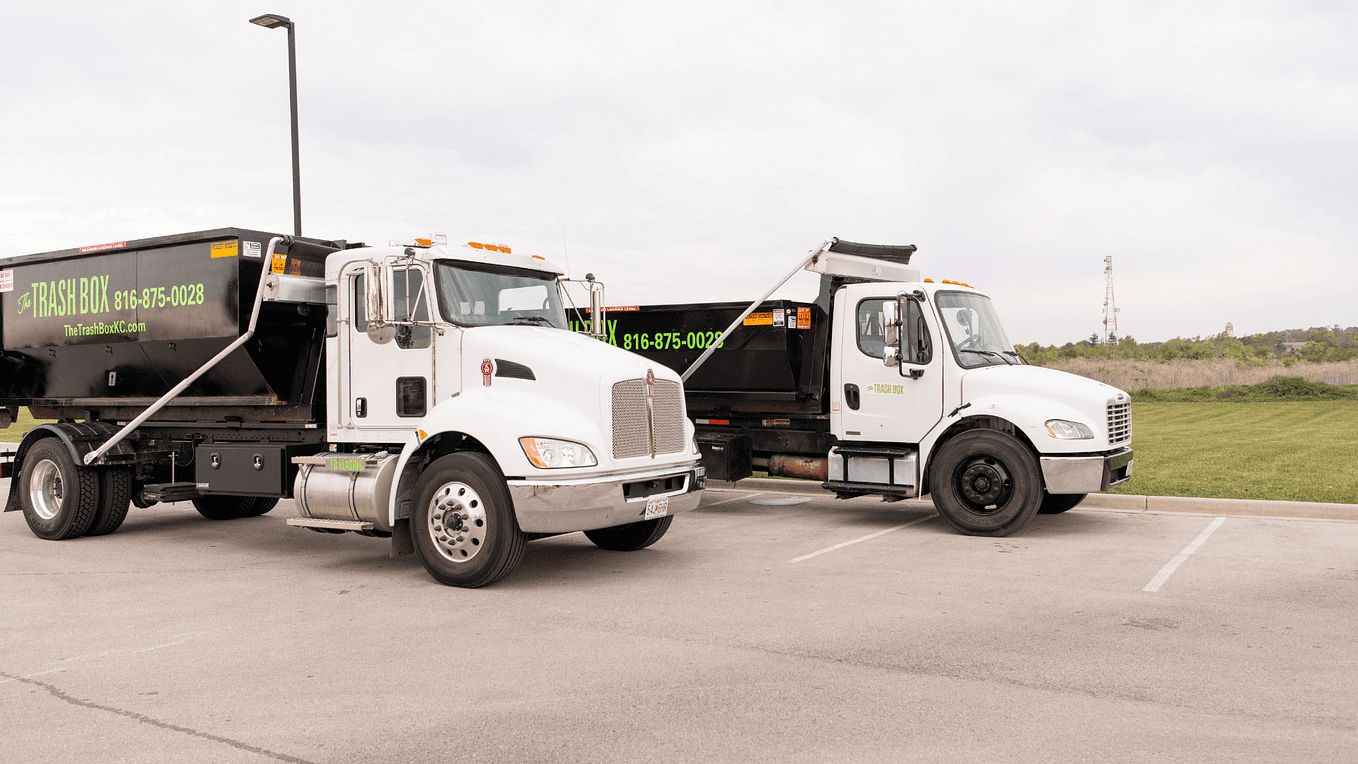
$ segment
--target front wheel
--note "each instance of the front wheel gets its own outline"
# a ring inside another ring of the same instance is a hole
[[[482,453],[462,452],[438,458],[425,469],[416,487],[416,499],[410,523],[416,555],[431,576],[444,585],[475,588],[495,583],[509,574],[521,562],[527,539],[517,523],[510,494],[495,462]]]
[[[88,530],[94,520],[99,501],[99,477],[94,471],[74,462],[64,444],[54,438],[47,438],[33,445],[24,461],[20,477],[20,504],[27,523],[34,534],[46,540],[64,540],[80,536]]]
[[[603,549],[613,551],[633,551],[645,548],[657,542],[669,529],[673,516],[667,515],[662,517],[601,529],[585,531],[586,537],[597,546]]]
[[[930,481],[935,505],[942,517],[957,530],[968,535],[999,537],[1011,534],[1022,528],[1038,510],[1042,502],[1043,489],[1037,460],[1025,446],[1009,435],[992,430],[973,430],[961,434],[944,444],[934,459]]]

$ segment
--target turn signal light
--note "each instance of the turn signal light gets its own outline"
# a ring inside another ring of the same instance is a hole
[[[468,242],[467,245],[473,248],[481,249],[491,251],[496,251],[506,253],[511,253],[511,249],[508,247],[500,245],[475,242]]]

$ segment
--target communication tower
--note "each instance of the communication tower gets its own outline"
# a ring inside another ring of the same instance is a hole
[[[1121,310],[1115,306],[1112,256],[1105,256],[1106,293],[1104,305],[1103,332],[1101,340],[1104,344],[1116,344],[1119,336],[1117,322],[1117,313]]]

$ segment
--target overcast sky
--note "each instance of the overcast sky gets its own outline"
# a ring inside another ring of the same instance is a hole
[[[72,0],[8,5],[0,32],[0,257],[226,226],[292,232],[286,33],[248,24],[265,11],[288,15],[297,25],[304,234],[379,243],[445,232],[452,241],[496,241],[604,280],[610,305],[754,299],[824,238],[919,246],[915,260],[927,278],[963,280],[992,295],[1015,343],[1076,341],[1102,329],[1105,256],[1113,256],[1119,332],[1145,342],[1218,333],[1231,321],[1237,335],[1315,325],[1358,326],[1358,2],[738,2],[591,2]],[[816,277],[803,273],[778,295],[811,300]]]

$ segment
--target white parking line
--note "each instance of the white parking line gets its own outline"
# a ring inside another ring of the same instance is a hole
[[[789,560],[789,563],[796,563],[854,544],[869,540],[893,531],[918,524],[938,516],[936,513],[919,519],[879,531],[859,538],[844,542]]]
[[[1198,537],[1164,567],[1158,573],[1143,590],[1147,592],[1156,592],[1185,560],[1195,552],[1207,539],[1214,531],[1224,523],[1226,517],[1217,517]]]

